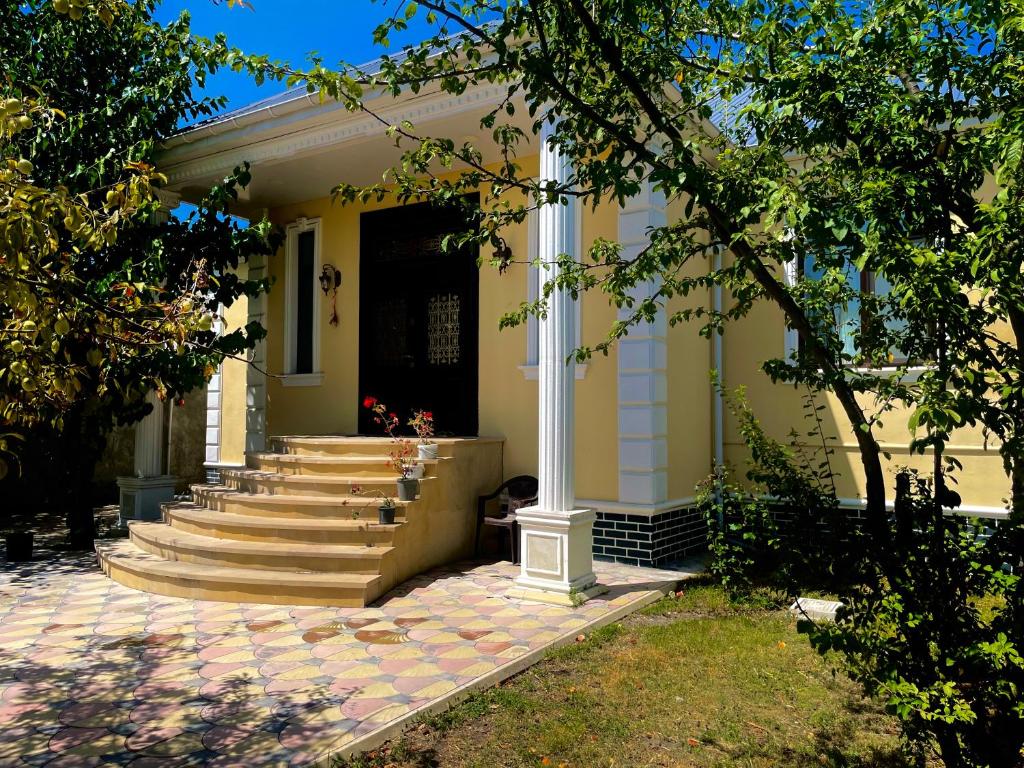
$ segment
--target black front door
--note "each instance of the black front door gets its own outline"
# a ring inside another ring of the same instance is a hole
[[[470,228],[463,210],[439,208],[430,204],[416,204],[361,214],[360,309],[359,430],[363,435],[381,432],[361,403],[366,396],[375,397],[397,413],[404,427],[413,408],[433,411],[437,435],[475,436],[478,431],[478,325],[479,273],[475,248],[441,250],[443,236]]]

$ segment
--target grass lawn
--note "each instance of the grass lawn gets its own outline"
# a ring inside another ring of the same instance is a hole
[[[732,605],[718,587],[690,583],[681,597],[668,598],[569,647],[560,650],[518,676],[412,728],[401,740],[372,753],[335,764],[339,768],[420,768],[427,766],[478,768],[646,766],[910,766],[901,752],[897,724],[817,655],[795,628],[795,621],[785,613]]]

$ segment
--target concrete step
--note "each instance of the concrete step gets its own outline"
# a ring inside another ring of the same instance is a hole
[[[268,442],[271,450],[282,454],[334,456],[386,455],[393,443],[389,437],[344,436],[327,435],[323,436],[299,436],[282,435],[269,437]],[[503,442],[502,438],[476,438],[438,437],[431,440],[439,446],[439,456],[453,456],[455,451],[462,446],[471,443],[476,445]],[[417,438],[409,438],[415,442]]]
[[[383,476],[396,475],[397,471],[393,468],[390,456],[381,454],[323,456],[261,452],[246,454],[246,464],[250,469],[283,474],[367,476]],[[451,459],[447,457],[440,459],[415,460],[424,466],[425,476],[435,475],[438,465]]]
[[[298,494],[269,495],[265,493],[252,493],[221,485],[193,485],[191,489],[194,502],[208,509],[240,515],[321,519],[351,519],[354,510],[359,510],[361,520],[377,520],[378,501],[373,497],[348,495],[341,493],[329,495],[305,496]],[[396,521],[405,520],[407,509],[416,502],[396,501]]]
[[[138,548],[164,559],[202,565],[295,572],[303,571],[378,574],[382,571],[382,559],[393,550],[390,546],[376,545],[273,543],[221,539],[189,533],[162,523],[133,522],[129,524],[130,539]]]
[[[347,517],[335,519],[240,515],[211,510],[194,503],[178,502],[163,505],[164,520],[174,529],[200,536],[229,540],[288,544],[342,544],[356,546],[371,544],[388,546],[392,544],[395,529],[401,524],[379,525],[376,510],[372,510],[372,515],[357,508],[350,511]]]
[[[96,549],[101,568],[112,579],[125,586],[158,594],[189,599],[265,603],[283,605],[312,605],[342,607],[362,607],[382,595],[384,583],[381,576],[372,574],[346,573],[285,572],[251,568],[223,567],[167,560],[151,555],[126,540],[96,542]]]
[[[352,489],[358,489],[372,500],[375,494],[380,492],[397,499],[397,475],[393,472],[386,474],[336,474],[314,475],[287,474],[251,469],[226,469],[221,472],[222,482],[229,487],[253,493],[262,493],[271,495],[290,494],[313,496],[355,495]],[[420,480],[421,491],[430,484],[436,482],[436,478],[428,477]]]

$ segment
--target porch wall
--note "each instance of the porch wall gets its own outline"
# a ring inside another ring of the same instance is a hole
[[[348,434],[357,431],[358,404],[364,393],[358,392],[359,252],[359,216],[366,211],[389,207],[393,203],[340,206],[326,197],[270,210],[270,220],[283,227],[301,217],[321,219],[321,262],[335,265],[343,276],[337,299],[339,325],[329,326],[329,299],[322,301],[320,323],[322,383],[314,386],[289,386],[286,379],[270,378],[267,385],[267,435],[298,434]],[[515,263],[503,275],[486,263],[480,270],[479,381],[479,434],[504,438],[504,475],[537,474],[537,416],[538,382],[520,370],[527,361],[527,328],[498,329],[499,317],[527,299],[527,266]],[[596,358],[588,365],[585,376],[577,381],[577,496],[583,499],[618,500],[616,352]],[[245,373],[242,365],[225,362],[221,462],[241,461],[244,442]],[[284,252],[269,260],[268,272],[273,286],[267,299],[267,366],[276,375],[284,369]],[[585,298],[581,313],[583,342],[591,345],[603,339],[615,318],[615,310],[597,293]],[[582,216],[584,248],[596,237],[617,237],[617,208],[606,204],[596,212],[586,209]],[[525,259],[528,252],[527,227],[525,223],[504,234],[517,259]],[[231,310],[228,326],[237,327],[246,317],[244,302]]]

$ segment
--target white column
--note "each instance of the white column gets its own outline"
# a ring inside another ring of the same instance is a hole
[[[159,400],[154,392],[150,392],[145,399],[154,407],[152,411],[135,425],[134,475],[117,479],[120,492],[120,522],[123,524],[130,520],[158,520],[162,517],[161,504],[173,500],[176,479],[164,472],[166,439],[165,434],[165,403]]]
[[[668,499],[667,322],[663,308],[652,321],[633,326],[617,345],[619,501],[626,504],[656,505]],[[638,195],[627,200],[618,217],[619,239],[624,260],[634,258],[649,246],[651,229],[666,226],[665,198],[646,181]],[[634,287],[630,292],[635,301],[653,296],[659,286],[652,280]],[[619,310],[619,320],[630,317],[630,309]]]
[[[570,605],[598,591],[592,565],[592,528],[595,515],[593,511],[575,509],[574,469],[575,465],[575,362],[569,358],[576,345],[576,304],[568,290],[555,290],[548,298],[546,315],[539,320],[538,376],[539,384],[539,447],[538,468],[539,490],[537,506],[521,509],[516,516],[520,527],[522,565],[514,595]],[[557,258],[561,254],[576,254],[576,200],[570,197],[567,206],[556,203],[543,205],[539,212],[539,258],[547,268],[541,279],[552,281],[558,276]],[[550,140],[554,128],[545,123],[541,133],[540,180],[552,180],[561,187],[572,179],[571,163]]]
[[[164,428],[165,422],[165,414],[164,403],[156,396],[155,392],[150,392],[146,397],[146,402],[152,405],[152,411],[135,425],[134,471],[135,476],[141,478],[157,477],[164,474],[165,436]]]

